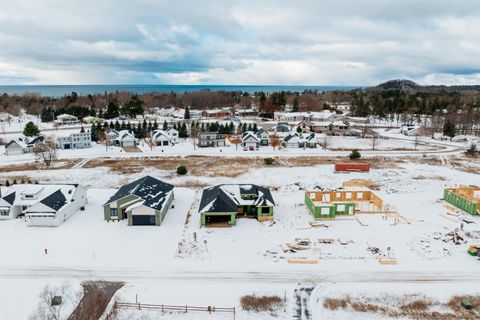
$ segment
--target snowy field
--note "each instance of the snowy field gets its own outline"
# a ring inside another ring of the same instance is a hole
[[[22,219],[0,222],[0,242],[6,244],[0,252],[0,297],[9,296],[7,304],[2,303],[1,319],[24,319],[36,305],[35,297],[42,289],[42,284],[58,283],[63,279],[72,279],[77,283],[82,280],[97,279],[126,281],[126,286],[117,293],[116,299],[134,303],[136,294],[142,303],[234,307],[238,309],[237,319],[290,318],[295,311],[294,290],[304,284],[353,282],[367,277],[372,284],[381,276],[400,275],[413,277],[434,274],[464,281],[462,275],[478,274],[479,260],[466,254],[467,245],[480,240],[469,236],[479,232],[480,218],[467,215],[450,216],[441,199],[445,187],[479,184],[478,175],[440,166],[402,163],[396,168],[373,170],[369,173],[333,174],[331,164],[304,168],[270,168],[254,169],[237,177],[172,177],[170,172],[153,169],[140,173],[121,175],[113,173],[106,168],[21,172],[43,182],[73,182],[89,185],[87,210],[77,213],[59,228],[28,228]],[[200,189],[176,188],[174,206],[160,227],[129,227],[123,222],[104,222],[102,205],[120,184],[149,174],[174,184],[194,183],[210,185],[222,183],[256,183],[269,186],[278,205],[275,209],[275,223],[260,223],[255,220],[239,219],[236,226],[231,228],[200,228],[197,211]],[[341,187],[343,181],[356,178],[370,179],[380,186],[375,193],[398,212],[398,216],[361,215],[322,222],[326,227],[312,228],[308,224],[313,220],[304,206],[304,190]],[[242,295],[253,294],[287,296],[287,307],[275,316],[240,311],[239,299]],[[284,253],[279,245],[293,242],[297,238],[309,238],[314,248],[294,253]],[[447,240],[448,233],[458,228],[463,217],[474,223],[464,223],[464,230],[460,232],[467,242],[457,245]],[[288,258],[305,258],[319,261],[311,265],[286,263]],[[28,307],[19,308],[21,290],[28,286]],[[397,265],[381,265],[377,259],[387,255],[397,259]],[[454,284],[447,283],[444,287],[447,295],[462,291]],[[168,314],[165,319],[195,319],[194,315]],[[19,280],[19,287],[11,293],[13,284],[5,286],[3,280],[14,281]],[[334,244],[324,244],[317,241],[324,238],[334,239]],[[323,308],[311,302],[312,312]],[[156,315],[142,314],[147,319],[158,319]],[[369,247],[377,247],[380,253],[370,253]],[[316,290],[314,296],[320,300],[322,291]],[[190,210],[191,216],[185,225],[186,217]],[[31,285],[24,279],[33,278]],[[333,313],[331,319],[342,315]],[[3,177],[18,173],[1,174]]]

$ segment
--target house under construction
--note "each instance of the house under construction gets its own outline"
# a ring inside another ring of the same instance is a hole
[[[383,212],[383,200],[369,190],[333,190],[331,191],[307,191],[305,194],[305,204],[312,215],[317,219],[330,219],[334,218],[338,215],[352,215],[356,213],[362,213]]]
[[[465,211],[473,215],[480,215],[480,187],[470,187],[462,186],[458,188],[453,188],[445,189],[443,199],[456,207]]]

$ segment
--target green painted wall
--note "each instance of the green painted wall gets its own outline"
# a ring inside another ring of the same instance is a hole
[[[126,203],[138,198],[137,196],[133,195],[129,195],[116,201],[117,207],[117,208]],[[104,218],[106,221],[113,220],[117,220],[117,219],[111,219],[110,212],[110,204],[106,204],[104,207]],[[123,219],[122,215],[119,209],[118,215],[118,220],[124,220]]]
[[[224,212],[209,212],[205,213],[201,213],[200,218],[201,227],[206,225],[206,217],[209,216],[230,216],[230,223],[231,225],[235,225],[236,223],[236,213]]]
[[[262,213],[262,208],[267,208],[265,207],[258,207],[256,208],[257,212],[257,216],[273,216],[273,207],[267,207],[269,208],[269,212],[267,213]]]
[[[320,206],[315,205],[307,193],[305,193],[305,202],[306,206],[309,211],[314,217],[319,219],[324,218],[334,218],[338,215],[348,215],[351,207],[355,210],[355,203],[334,203],[331,205],[318,205]],[[329,215],[321,214],[322,208],[329,208]],[[344,210],[339,210],[339,206],[344,205]]]
[[[445,189],[444,192],[444,200],[465,211],[473,215],[479,215],[476,204],[456,194],[449,190]]]

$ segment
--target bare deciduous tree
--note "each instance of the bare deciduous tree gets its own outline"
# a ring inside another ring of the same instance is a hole
[[[49,167],[51,165],[52,161],[56,159],[57,157],[57,145],[54,139],[52,138],[48,138],[33,148],[33,152],[37,160],[38,161],[42,162],[45,166]]]
[[[45,286],[39,296],[40,300],[36,310],[29,316],[28,320],[66,320],[69,316],[69,309],[73,309],[77,305],[81,298],[82,292],[75,292],[69,282],[66,282],[58,287],[50,287],[49,285]],[[55,296],[59,296],[62,300],[60,304],[53,305],[52,301]]]
[[[325,135],[322,139],[320,143],[320,146],[325,150],[327,150],[329,143],[329,136],[327,135]]]
[[[154,136],[155,135],[151,132],[148,132],[146,137],[145,140],[151,151],[156,146],[156,142]]]
[[[200,132],[200,128],[199,128],[198,124],[194,123],[196,124],[192,124],[190,128],[190,136],[191,138],[193,143],[194,149],[195,150],[198,140]]]
[[[374,132],[372,136],[372,150],[376,150],[375,149],[377,142],[378,137],[377,133]]]
[[[280,145],[280,137],[275,133],[271,135],[270,136],[270,143],[275,151],[276,147]]]

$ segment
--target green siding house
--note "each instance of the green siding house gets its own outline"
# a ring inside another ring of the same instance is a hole
[[[480,188],[468,187],[462,187],[460,188],[445,189],[444,192],[443,199],[456,207],[473,215],[480,215]]]
[[[320,204],[315,204],[312,200],[308,192],[305,192],[305,203],[309,211],[315,219],[325,219],[334,218],[338,215],[349,215],[354,213],[355,209],[355,203],[347,202],[336,202]]]
[[[247,184],[242,184],[238,185],[234,184],[227,184],[204,188],[199,208],[200,222],[202,226],[214,225],[212,226],[232,226],[236,224],[238,217],[254,218],[261,222],[266,221],[273,221],[273,209],[275,203],[269,189],[255,185]]]
[[[153,225],[157,226],[161,225],[174,198],[173,185],[163,182],[150,176],[147,176],[121,187],[104,205],[104,219],[107,221],[114,221],[127,220],[128,226],[139,225]]]

